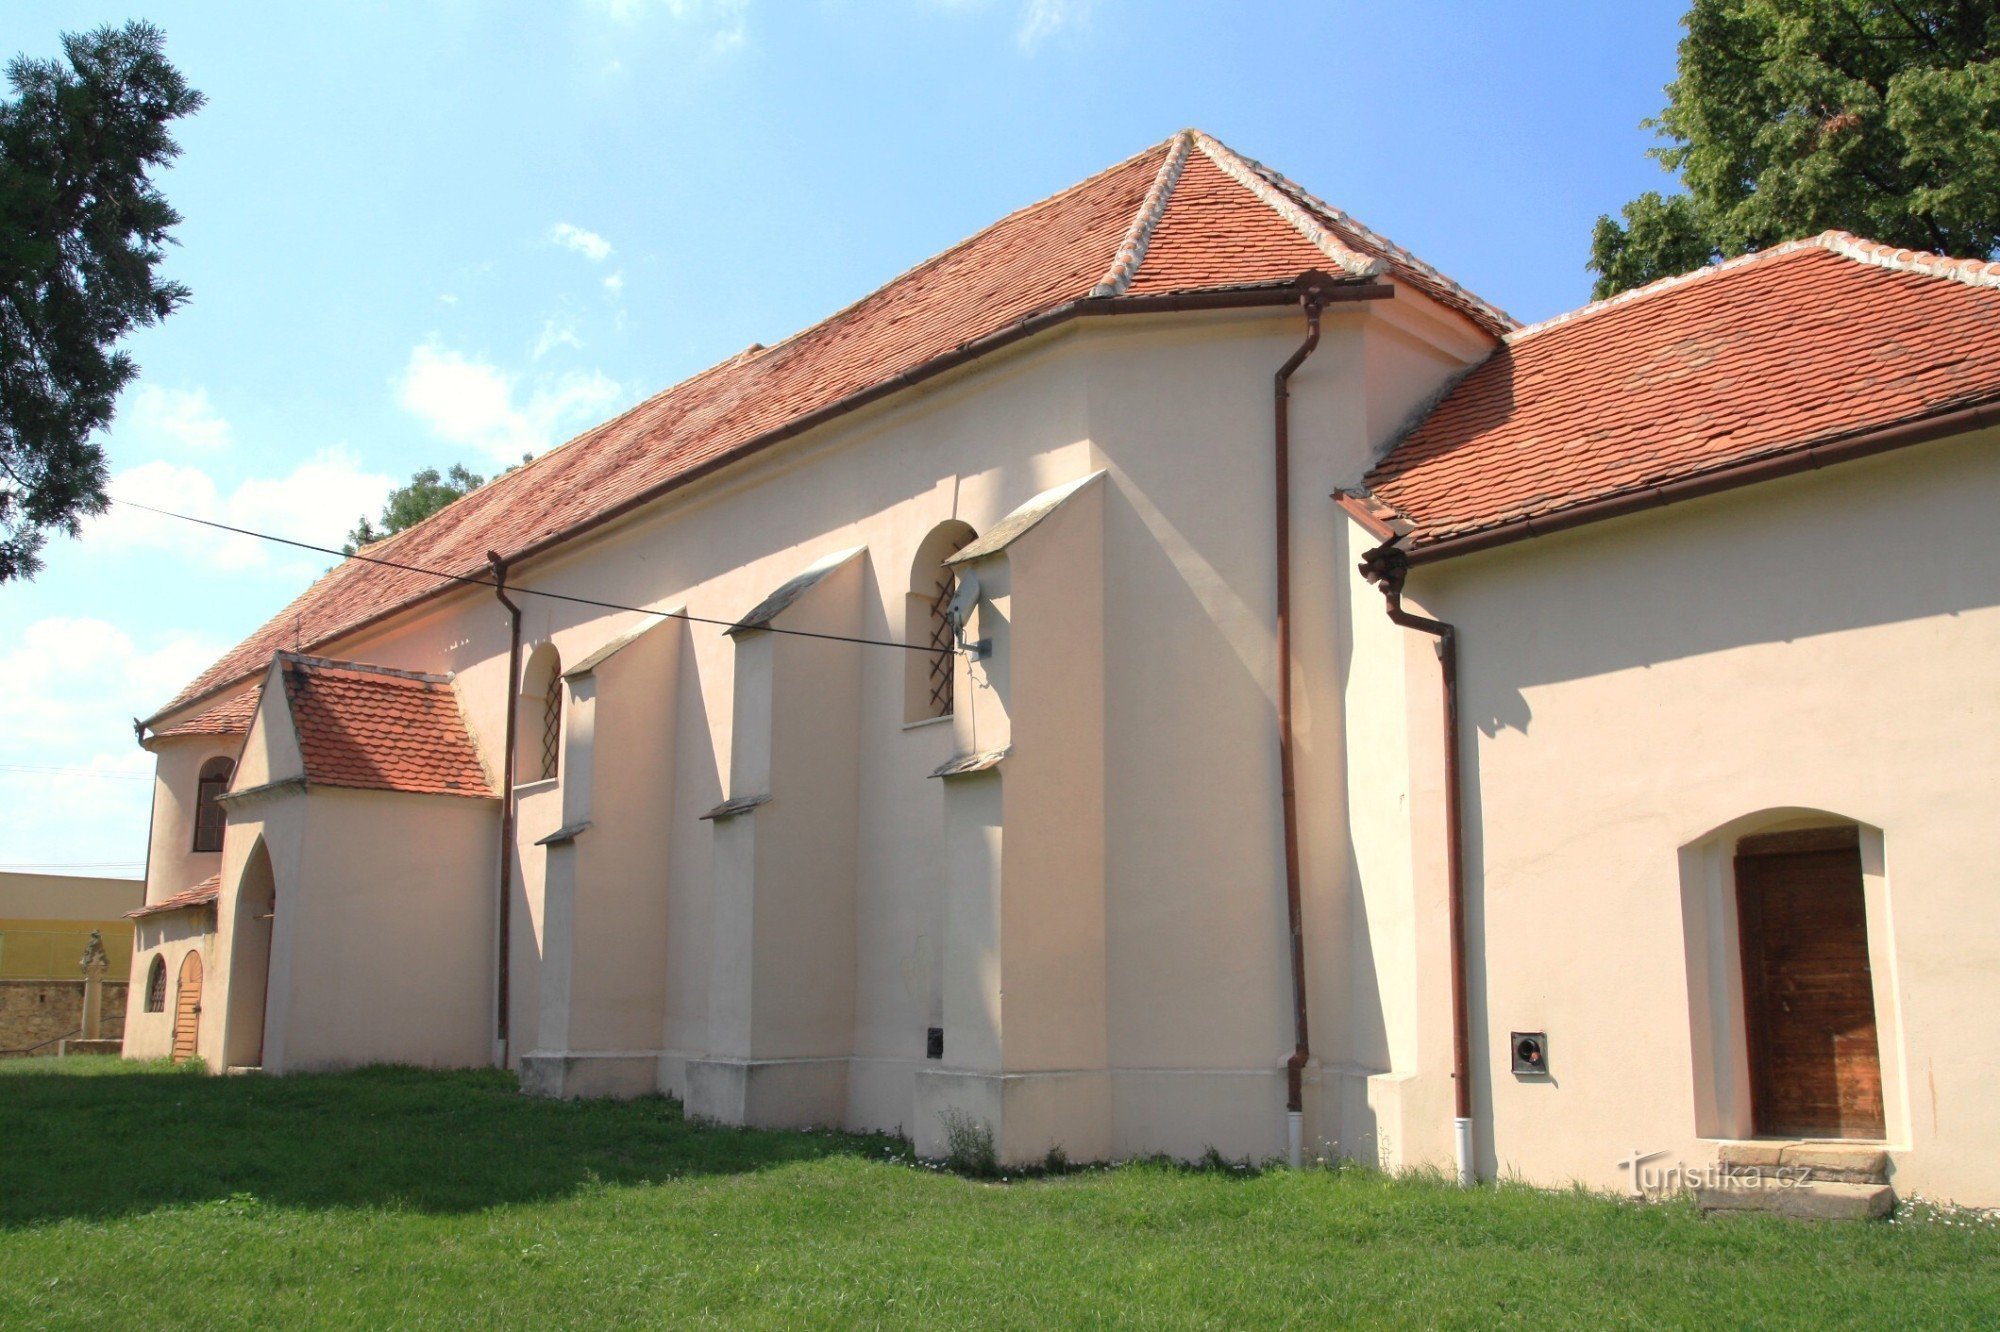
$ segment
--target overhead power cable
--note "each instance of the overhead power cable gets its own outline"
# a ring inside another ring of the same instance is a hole
[[[0,762],[0,773],[41,774],[56,774],[109,779],[151,781],[153,776],[147,773],[115,771],[73,767],[12,764]]]
[[[112,495],[111,500],[127,507],[226,532],[300,549],[413,573],[463,585],[499,589],[504,585],[493,579],[449,572],[358,553],[349,554],[340,550],[168,510]],[[567,603],[734,629],[743,627],[741,622],[696,616],[683,611],[664,611],[507,583],[503,589],[510,594],[533,596]],[[917,652],[960,654],[963,650],[955,646],[942,649],[919,644],[759,625],[761,632]]]

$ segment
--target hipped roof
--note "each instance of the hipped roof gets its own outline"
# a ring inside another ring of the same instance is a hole
[[[490,798],[493,794],[447,677],[280,653],[278,666],[308,785]]]
[[[505,556],[535,550],[774,439],[859,395],[895,384],[924,367],[1032,319],[1123,298],[1278,286],[1314,269],[1356,282],[1387,277],[1422,292],[1495,337],[1516,325],[1509,317],[1351,217],[1206,135],[1191,129],[1017,213],[908,271],[864,299],[773,347],[755,347],[681,383],[487,485],[364,553],[377,558],[459,576],[485,576],[489,549]],[[321,644],[453,586],[430,574],[349,559],[326,574],[272,620],[187,685],[161,713],[174,711],[250,677],[281,647]]]
[[[1408,433],[1365,478],[1369,497],[1403,519],[1411,551],[1506,528],[1527,531],[1568,511],[2000,401],[2000,263],[1949,259],[1877,245],[1840,232],[1830,232],[1642,288],[1509,335]]]

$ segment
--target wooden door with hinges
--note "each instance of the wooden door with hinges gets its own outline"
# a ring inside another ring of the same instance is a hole
[[[1880,1140],[1885,1130],[1880,1062],[1864,893],[1857,830],[1850,826],[1755,835],[1739,841],[1735,863],[1747,1039],[1755,1130],[1761,1136]]]

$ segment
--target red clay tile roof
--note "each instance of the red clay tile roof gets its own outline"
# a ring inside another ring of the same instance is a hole
[[[195,887],[125,913],[125,917],[136,919],[152,915],[213,905],[219,898],[220,874],[210,877]]]
[[[1313,268],[1361,279],[1383,273],[1435,298],[1495,336],[1515,326],[1512,320],[1391,243],[1206,135],[1189,130],[1048,199],[1012,214],[826,320],[778,344],[739,355],[649,399],[369,550],[371,556],[459,575],[485,575],[489,548],[509,556],[561,535],[718,460],[748,452],[777,431],[1023,321],[1097,298],[1280,285]],[[300,642],[318,645],[449,586],[437,577],[350,560],[329,572],[258,632],[193,681],[163,712],[194,702],[261,669],[275,651]]]
[[[280,653],[282,677],[299,742],[308,784],[488,798],[493,795],[459,710],[455,694],[446,678]]]
[[[246,733],[261,697],[260,689],[252,687],[224,700],[185,720],[152,732],[148,738],[155,739],[202,735],[237,735]]]
[[[1365,479],[1369,495],[1417,525],[1410,550],[1746,463],[2000,399],[2000,263],[1952,260],[1897,250],[1831,232],[1636,290],[1513,334],[1448,393]]]

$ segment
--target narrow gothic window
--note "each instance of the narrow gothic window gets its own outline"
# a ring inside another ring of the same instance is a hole
[[[561,660],[553,644],[545,642],[536,647],[528,659],[520,685],[515,771],[517,780],[530,783],[551,780],[559,776],[561,752],[564,697]]]
[[[164,1011],[166,992],[166,970],[163,956],[156,955],[150,964],[145,995],[144,1011],[156,1013]]]
[[[559,670],[552,667],[546,693],[543,700],[542,732],[540,755],[540,776],[543,780],[556,778],[559,768],[562,715],[562,686]]]
[[[222,850],[225,812],[218,799],[226,791],[233,773],[233,762],[226,758],[214,758],[204,764],[199,773],[192,849],[197,852],[218,852]]]
[[[924,539],[914,560],[906,606],[906,641],[925,650],[907,653],[905,722],[911,723],[950,716],[954,710],[955,657],[953,651],[954,631],[946,612],[957,589],[957,578],[946,561],[973,541],[977,534],[966,524],[952,519],[935,527]]]

